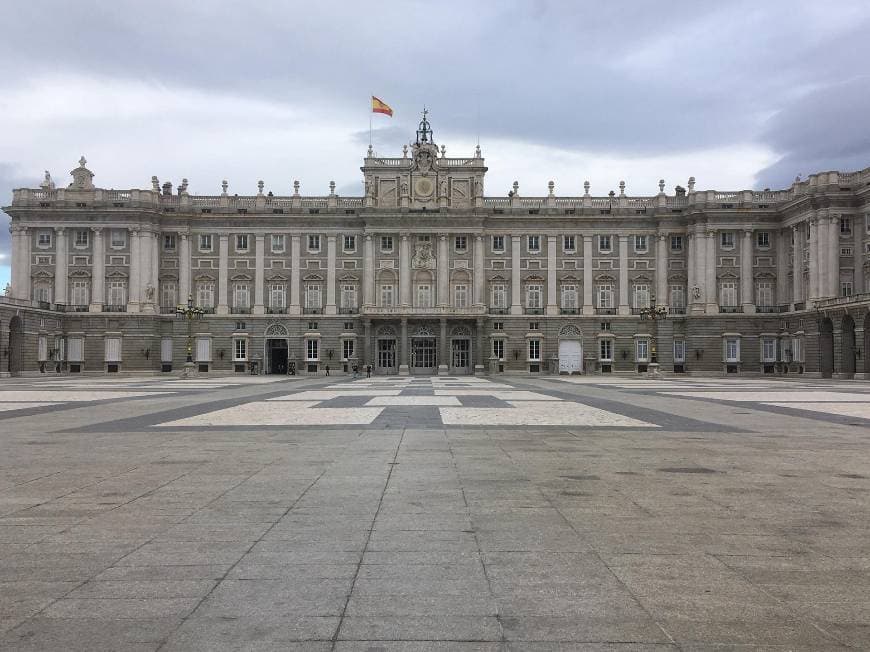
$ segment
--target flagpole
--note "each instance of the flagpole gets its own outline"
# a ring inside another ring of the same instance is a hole
[[[372,113],[373,113],[371,105],[372,103],[370,99],[369,114],[369,146],[371,149],[372,143]]]

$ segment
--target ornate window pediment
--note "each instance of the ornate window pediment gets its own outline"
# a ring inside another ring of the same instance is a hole
[[[376,335],[379,337],[396,337],[396,332],[394,328],[390,326],[383,326],[378,329]]]
[[[616,278],[614,276],[607,274],[600,274],[594,277],[595,282],[616,282]]]
[[[451,329],[451,336],[470,336],[471,332],[469,328],[465,326],[457,326]]]
[[[359,277],[351,274],[345,274],[338,278],[338,282],[348,283],[359,282]]]
[[[230,281],[249,281],[253,280],[251,276],[246,274],[236,274],[231,277]]]
[[[283,275],[277,274],[272,274],[266,278],[266,281],[271,282],[283,282],[287,280],[287,277]]]
[[[317,274],[310,274],[303,277],[303,281],[322,281],[324,280],[322,276]]]
[[[217,279],[213,276],[205,274],[201,274],[194,277],[194,280],[198,282],[213,282]]]
[[[283,324],[275,323],[268,326],[265,331],[265,337],[287,337],[289,334],[288,329]]]
[[[435,335],[433,330],[427,326],[421,325],[415,331],[412,336],[415,337],[434,337]]]

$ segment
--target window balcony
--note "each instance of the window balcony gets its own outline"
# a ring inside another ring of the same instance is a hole
[[[560,314],[567,315],[575,315],[579,313],[579,309],[575,307],[567,308],[568,307],[564,307],[560,308]]]
[[[630,310],[632,315],[640,315],[643,308],[637,307],[631,307]]]
[[[742,306],[725,306],[719,305],[719,313],[726,314],[742,313],[743,311]]]
[[[51,306],[50,302],[44,301],[37,301],[37,307],[40,309],[47,310],[51,310]]]
[[[686,306],[670,306],[668,310],[670,314],[678,315],[682,315],[686,314]]]
[[[267,314],[287,314],[287,307],[277,307],[269,306],[265,308]]]
[[[177,307],[173,305],[172,306],[168,306],[160,305],[160,314],[175,314]],[[104,307],[104,311],[107,311],[105,305]]]
[[[342,306],[338,308],[339,314],[358,314],[360,309],[356,306]]]
[[[89,305],[85,304],[57,304],[57,309],[59,312],[78,313],[89,312]]]
[[[215,307],[213,306],[204,306],[200,308],[204,315],[205,314],[215,314]]]
[[[251,314],[251,307],[247,306],[232,306],[231,310],[231,314]]]
[[[501,307],[490,307],[489,310],[489,314],[498,315],[505,315],[509,314],[509,309]]]
[[[524,314],[529,315],[543,315],[543,308],[537,307],[524,307]]]
[[[101,307],[103,312],[112,312],[116,313],[127,312],[127,308],[126,304],[105,304]],[[166,314],[174,314],[176,311],[176,307],[172,306],[167,309],[165,307],[161,307],[161,313]]]
[[[488,309],[484,306],[475,305],[463,308],[458,308],[451,306],[418,307],[400,306],[364,306],[359,313],[363,315],[380,316],[425,316],[429,317],[444,316],[457,316],[462,317],[486,315]]]
[[[788,311],[788,305],[772,305],[770,306],[760,305],[756,307],[756,313],[782,313]]]
[[[805,310],[805,302],[797,302],[795,303],[794,304],[794,310],[796,311],[800,311]]]
[[[324,313],[322,307],[316,307],[304,306],[302,312],[307,315],[319,315]]]
[[[611,308],[597,307],[595,310],[596,315],[616,315],[616,308]]]

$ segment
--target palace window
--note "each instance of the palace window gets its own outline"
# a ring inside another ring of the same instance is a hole
[[[466,308],[468,301],[468,286],[464,284],[458,284],[454,286],[454,308]]]
[[[286,307],[286,285],[283,283],[271,283],[269,289],[269,296],[270,302],[269,304],[271,308],[282,309]]]
[[[840,235],[852,235],[852,216],[841,216],[839,221],[840,231]]]
[[[355,235],[343,235],[343,250],[346,252],[352,252],[356,250],[356,239]]]
[[[241,283],[235,283],[233,290],[233,307],[237,309],[248,309],[250,306],[250,301],[249,284],[245,282]]]
[[[527,250],[530,252],[540,252],[540,236],[536,235],[529,235],[527,238]]]
[[[769,232],[760,231],[756,233],[756,243],[758,248],[766,249],[770,247],[770,236]]]
[[[599,252],[612,252],[612,239],[610,235],[598,235],[598,246]]]
[[[319,339],[306,339],[306,361],[319,361]]]
[[[492,238],[492,248],[493,252],[498,252],[500,253],[505,251],[505,240],[503,235],[493,235]]]
[[[173,281],[165,281],[161,283],[161,300],[160,305],[164,307],[172,307],[178,305],[176,283]],[[121,303],[126,303],[122,301]]]
[[[599,360],[603,362],[608,362],[612,361],[613,353],[613,340],[609,338],[603,338],[599,340]]]
[[[504,360],[504,355],[505,345],[504,340],[500,338],[492,339],[492,355],[502,361]]]
[[[643,253],[647,252],[648,246],[648,239],[646,235],[634,235],[634,246],[635,252],[639,253]]]
[[[199,250],[202,252],[211,252],[213,247],[212,234],[199,234]]]
[[[37,235],[37,246],[41,248],[47,248],[51,246],[52,242],[52,235],[50,231],[39,231]]]
[[[121,280],[114,280],[108,282],[108,305],[121,306],[127,304],[127,281]],[[165,304],[169,306],[173,304]]]
[[[853,254],[853,248],[851,247],[842,247],[840,251],[840,255],[843,256],[852,256]]]
[[[240,252],[247,251],[249,247],[249,242],[248,235],[244,234],[238,234],[235,238],[235,247],[236,251]]]
[[[322,304],[321,299],[321,288],[320,284],[307,284],[305,288],[305,308],[310,309],[320,309]]]
[[[502,284],[496,284],[491,286],[491,307],[497,309],[504,309],[507,307],[506,303],[506,286]]]
[[[380,286],[380,300],[379,305],[382,307],[394,307],[394,286],[391,284],[384,284]]]
[[[309,252],[315,253],[320,251],[320,235],[308,235],[307,242],[307,248]]]
[[[563,235],[563,250],[566,252],[572,252],[576,251],[576,240],[574,235]]]
[[[724,281],[720,283],[719,290],[719,306],[733,307],[738,305],[737,283],[733,281]]]
[[[163,236],[163,247],[165,251],[176,251],[176,233],[164,233]]]
[[[340,307],[346,309],[353,309],[357,307],[357,297],[356,286],[352,284],[344,284],[341,286],[340,303]]]
[[[247,361],[247,346],[248,342],[247,338],[233,338],[233,361]]]
[[[126,246],[127,236],[127,230],[119,230],[111,230],[110,235],[110,244],[111,248],[116,249],[122,249]]]
[[[773,283],[770,281],[760,281],[756,283],[756,293],[755,297],[756,305],[761,306],[770,306],[774,305],[774,300]]]
[[[455,237],[454,245],[456,252],[467,252],[467,236],[461,235]]]
[[[639,309],[649,307],[650,303],[650,292],[648,284],[635,284],[632,288],[632,296],[633,306],[635,309]]]
[[[803,341],[801,337],[792,337],[792,357],[793,361],[799,362],[803,362]]]
[[[46,281],[39,281],[34,284],[33,291],[33,298],[35,301],[39,301],[47,303],[51,303],[51,285]]]
[[[596,285],[596,290],[597,308],[608,309],[613,308],[613,285],[608,283]]]
[[[686,306],[686,290],[685,286],[679,285],[671,285],[669,288],[670,295],[669,302],[671,309],[684,310]]]
[[[739,362],[740,358],[740,342],[739,338],[726,338],[724,342],[724,354],[726,362]]]
[[[416,306],[420,308],[432,308],[432,298],[431,285],[427,284],[418,284],[416,294]]]
[[[681,339],[674,339],[673,344],[673,351],[674,363],[685,363],[685,351],[686,349],[685,344],[685,340]]]
[[[733,232],[720,232],[720,245],[722,249],[733,249],[735,245],[734,234]]]
[[[495,330],[504,330],[504,322],[498,321],[492,323],[492,329]]]
[[[541,341],[538,339],[530,339],[528,342],[529,361],[541,361]]]
[[[776,355],[777,343],[775,338],[763,338],[761,344],[762,362],[776,362],[777,357]]]
[[[272,253],[283,253],[285,250],[285,236],[282,234],[272,234],[270,240],[271,249]]]
[[[638,338],[636,341],[636,362],[649,362],[649,340],[646,338]]]
[[[526,307],[532,309],[537,309],[541,308],[542,290],[542,286],[538,284],[531,284],[526,286]]]
[[[89,240],[89,231],[81,229],[75,231],[74,242],[74,246],[78,248],[83,248],[88,246]]]
[[[393,236],[381,236],[381,252],[392,252],[394,247]]]
[[[852,281],[846,280],[841,280],[840,287],[840,296],[847,297],[852,296],[853,292],[853,286]]]
[[[343,339],[342,342],[342,359],[346,361],[354,357],[355,341],[352,339]]]
[[[670,239],[670,248],[672,252],[681,252],[683,249],[683,235],[672,235]]]
[[[561,308],[571,310],[577,308],[577,286],[573,284],[564,284],[561,288],[560,304]]]
[[[204,308],[214,308],[214,283],[210,281],[197,283],[196,306]]]

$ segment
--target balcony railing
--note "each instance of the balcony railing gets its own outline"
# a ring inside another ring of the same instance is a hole
[[[304,306],[302,310],[303,314],[310,315],[319,315],[324,313],[322,307],[314,307]]]
[[[575,307],[571,308],[562,307],[561,309],[560,307],[560,314],[567,315],[575,315],[579,313],[579,309]]]
[[[731,314],[732,313],[742,313],[743,311],[742,306],[725,306],[719,305],[719,313]]]
[[[206,307],[201,307],[203,314],[215,314],[215,307],[213,306],[204,306]]]
[[[489,307],[489,313],[495,315],[505,315],[509,314],[509,309],[501,307]]]
[[[805,310],[805,302],[795,302],[793,307],[794,311],[801,311]]]
[[[597,307],[595,310],[596,315],[616,315],[616,308],[609,308]]]
[[[127,304],[104,304],[102,308],[103,312],[114,312],[118,313],[123,312],[127,312]],[[174,313],[176,309],[173,305],[169,311],[169,313]],[[161,311],[163,314],[163,307],[161,307]]]
[[[36,306],[40,309],[47,310],[51,310],[51,303],[46,301],[38,301]]]
[[[272,306],[268,306],[265,310],[267,314],[287,314],[287,307]]]
[[[355,306],[340,306],[338,310],[339,314],[359,314],[359,308]]]
[[[543,315],[543,308],[535,307],[524,307],[524,314],[529,315]]]
[[[462,308],[458,308],[450,306],[419,307],[405,306],[363,306],[360,314],[379,316],[387,315],[428,316],[475,316],[487,314],[487,307],[480,305],[475,305]]]
[[[251,314],[251,306],[231,306],[231,314]]]
[[[686,306],[670,306],[668,310],[669,314],[682,315],[686,314]]]
[[[756,313],[781,313],[788,312],[790,306],[786,305],[760,305],[756,306]]]
[[[59,312],[74,313],[88,312],[90,307],[86,304],[63,304],[59,303],[55,305],[55,310]]]
[[[160,307],[160,314],[174,314],[177,310],[177,306],[173,305],[166,306],[162,305]],[[105,306],[104,309],[105,311]]]
[[[847,296],[835,297],[822,299],[817,302],[817,306],[821,308],[826,307],[831,307],[843,305],[870,301],[870,292],[866,292]],[[800,304],[795,304],[795,310],[800,309],[796,306]],[[801,309],[803,309],[803,304],[801,304]]]

